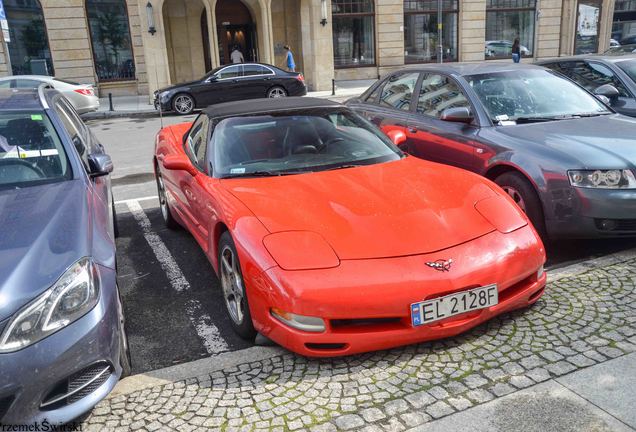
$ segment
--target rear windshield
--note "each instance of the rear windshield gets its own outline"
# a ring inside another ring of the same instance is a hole
[[[54,80],[60,82],[68,84],[73,85],[79,86],[80,84],[80,83],[63,79],[58,78],[54,78]]]
[[[23,187],[49,182],[67,179],[71,178],[71,170],[66,153],[56,132],[46,114],[42,111],[12,113],[0,112],[0,188]]]
[[[617,63],[620,68],[635,82],[636,82],[636,58],[635,60],[631,60],[623,61]]]

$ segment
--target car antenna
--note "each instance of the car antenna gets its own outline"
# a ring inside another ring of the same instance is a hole
[[[162,108],[161,100],[159,98],[159,102],[158,106],[159,108],[160,124],[160,128],[163,129],[163,125]],[[159,81],[158,80],[158,74],[157,69],[159,68],[154,68],[157,86],[158,86]],[[154,54],[155,60],[155,64],[157,64],[157,62],[156,53]]]

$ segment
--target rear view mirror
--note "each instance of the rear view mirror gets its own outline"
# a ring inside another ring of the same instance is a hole
[[[442,111],[440,118],[442,120],[452,122],[456,122],[470,124],[474,118],[469,108],[463,107],[456,107],[454,108],[448,108]]]
[[[164,167],[169,170],[181,170],[186,171],[192,175],[197,175],[198,171],[192,164],[187,156],[183,154],[173,154],[162,157],[164,158],[161,161]]]
[[[406,141],[407,138],[405,133],[402,131],[398,129],[395,129],[385,132],[386,134],[396,146],[398,146]]]
[[[90,177],[97,177],[104,176],[110,174],[113,170],[113,165],[111,157],[109,155],[101,153],[99,154],[89,155],[88,159],[90,172]]]
[[[610,100],[610,101],[616,98],[620,95],[620,93],[617,88],[610,84],[605,84],[600,86],[594,90],[594,94],[598,96],[603,96]]]

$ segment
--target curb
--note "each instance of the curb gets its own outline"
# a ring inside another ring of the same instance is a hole
[[[147,388],[176,382],[208,375],[212,372],[243,364],[267,359],[284,354],[295,355],[279,346],[255,346],[241,350],[219,354],[214,356],[127,377],[120,381],[108,397],[114,397],[127,394]],[[636,258],[636,248],[568,265],[552,270],[547,270],[549,283],[592,270],[618,264]]]

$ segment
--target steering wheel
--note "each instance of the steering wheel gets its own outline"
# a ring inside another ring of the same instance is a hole
[[[39,168],[22,159],[16,158],[2,158],[0,161],[0,183],[12,183],[16,182],[37,180],[45,178],[46,176],[43,171]]]
[[[344,138],[338,137],[334,137],[330,139],[329,138],[326,142],[325,141],[319,149],[317,153],[321,153],[331,145],[340,142],[344,142],[345,140]]]

